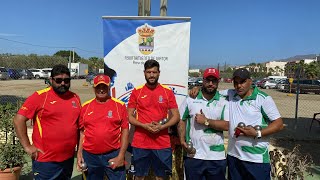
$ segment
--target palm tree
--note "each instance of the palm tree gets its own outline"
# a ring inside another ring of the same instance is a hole
[[[305,66],[305,74],[307,77],[308,78],[313,79],[317,78],[318,75],[320,71],[319,63],[317,62],[311,62],[311,63]]]
[[[279,75],[279,72],[280,68],[281,67],[277,66],[275,68],[276,75]]]

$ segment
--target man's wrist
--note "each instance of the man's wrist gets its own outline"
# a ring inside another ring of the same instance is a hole
[[[210,124],[209,119],[205,118],[204,123],[205,126],[209,127]]]

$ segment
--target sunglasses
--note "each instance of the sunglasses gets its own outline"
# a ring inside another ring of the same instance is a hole
[[[64,82],[64,83],[68,84],[69,82],[70,84],[71,78],[52,78],[57,84],[61,84],[63,80]]]
[[[219,81],[219,79],[204,79],[205,84],[206,83],[210,83],[210,82],[214,83],[218,83]]]

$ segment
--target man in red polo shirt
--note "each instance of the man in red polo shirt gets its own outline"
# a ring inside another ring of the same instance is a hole
[[[87,180],[95,180],[104,179],[105,174],[109,180],[125,180],[126,178],[124,162],[125,154],[128,144],[128,133],[129,135],[128,126],[129,128],[128,116],[125,104],[120,100],[110,97],[110,78],[105,75],[99,75],[94,78],[94,86],[95,98],[84,103],[81,111],[80,120],[80,134],[79,149],[77,154],[78,164],[78,170],[84,161],[87,165],[88,169]]]
[[[151,165],[152,165],[154,173],[157,179],[162,179],[171,174],[172,166],[172,154],[170,142],[170,138],[168,132],[168,128],[178,123],[180,118],[175,97],[171,89],[159,83],[158,80],[160,73],[160,66],[158,62],[154,60],[147,60],[144,65],[144,73],[146,81],[144,85],[137,87],[133,90],[128,103],[128,108],[129,122],[135,126],[135,130],[132,144],[133,150],[133,162],[135,165],[135,175],[138,180],[143,179],[147,176]],[[168,118],[168,114],[170,114],[170,119],[165,123],[159,123]]]
[[[70,179],[72,174],[75,149],[78,139],[78,119],[80,114],[81,106],[79,97],[74,93],[69,91],[70,85],[70,71],[65,65],[57,65],[52,68],[50,81],[52,86],[42,90],[40,90],[29,96],[20,109],[14,119],[14,124],[18,138],[25,150],[32,157],[32,167],[35,179]],[[28,139],[26,121],[32,119],[34,124],[32,138],[33,143],[32,145]]]

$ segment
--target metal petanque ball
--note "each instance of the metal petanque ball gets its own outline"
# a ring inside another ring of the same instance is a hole
[[[87,169],[87,164],[84,162],[81,163],[81,168],[83,171]]]
[[[241,122],[239,122],[237,127],[241,127],[244,128],[246,126],[245,123]]]
[[[249,128],[253,127],[252,128],[254,127],[251,125],[247,125],[248,129]]]
[[[158,122],[162,125],[166,124],[168,121],[169,120],[165,118],[161,120]]]
[[[241,131],[238,129],[236,129],[234,134],[236,138],[237,137],[240,135]],[[237,127],[245,128],[244,127],[246,126],[245,123],[241,122],[239,122]]]
[[[260,130],[261,132],[262,128],[260,125],[257,125],[255,126],[254,127],[255,130]]]
[[[188,150],[192,150],[193,146],[193,144],[190,140],[188,143],[187,141],[187,148]]]

